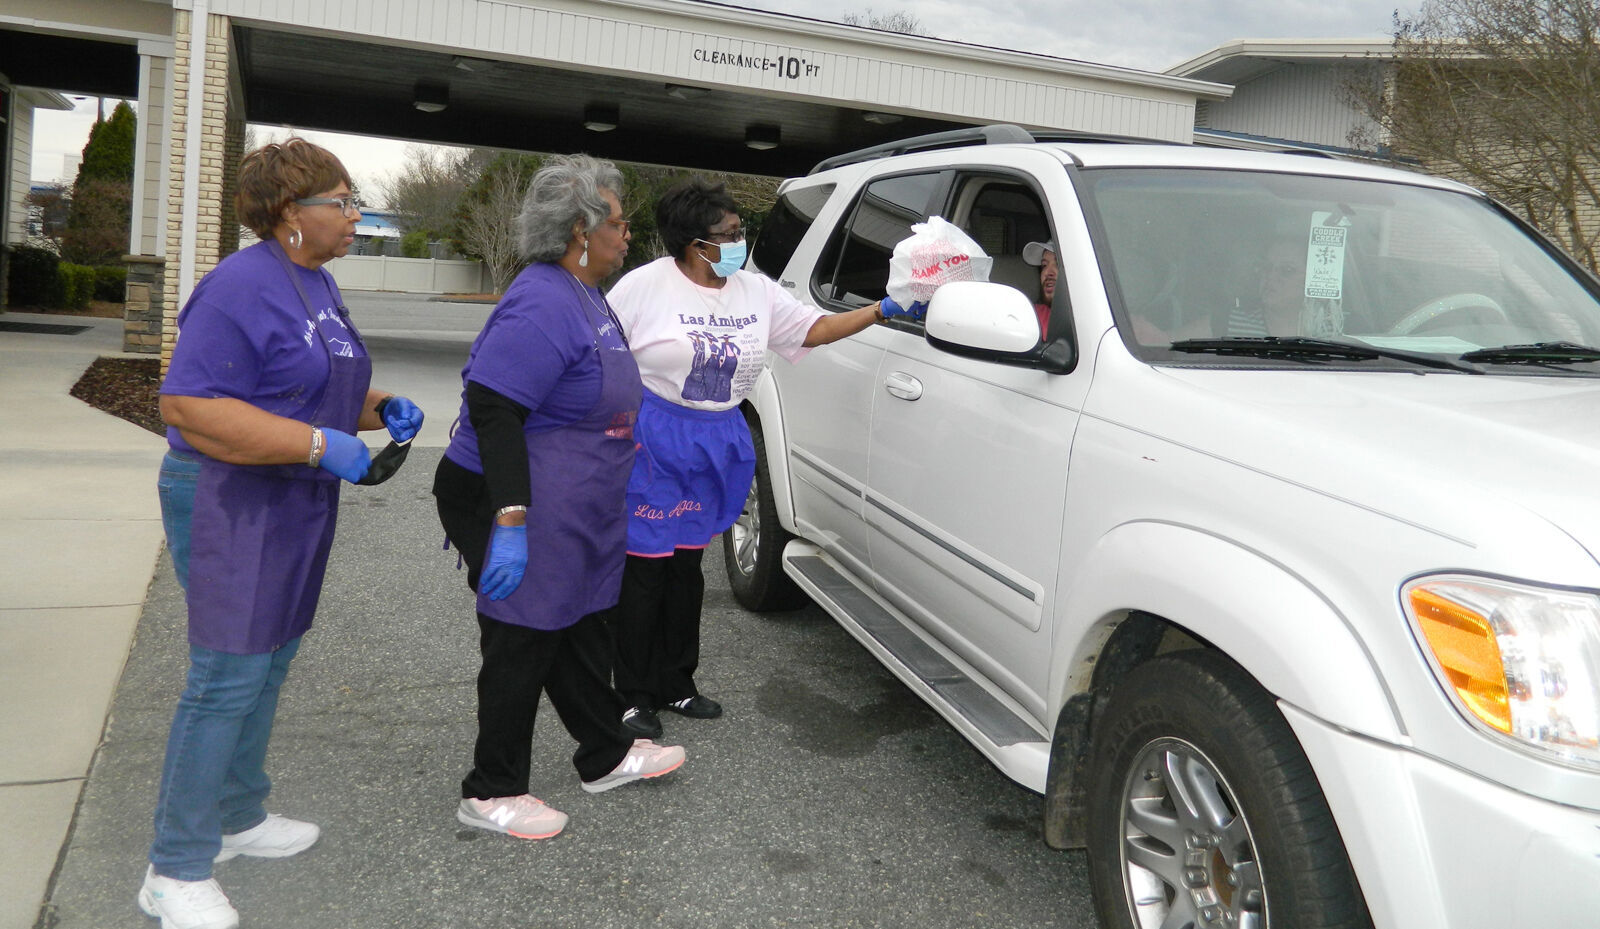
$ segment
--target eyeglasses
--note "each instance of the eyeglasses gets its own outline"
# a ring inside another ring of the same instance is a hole
[[[629,234],[630,228],[630,221],[625,219],[606,218],[603,223],[618,226],[621,235],[625,237]]]
[[[294,200],[296,204],[304,206],[323,205],[338,205],[344,215],[359,214],[362,204],[358,195],[352,193],[350,196],[334,198],[318,197],[301,198]]]
[[[729,232],[709,232],[700,240],[713,244],[727,244],[737,242],[743,239],[745,235],[744,231],[742,227]]]

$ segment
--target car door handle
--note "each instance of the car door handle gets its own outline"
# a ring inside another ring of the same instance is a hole
[[[913,401],[919,399],[923,392],[923,385],[916,377],[900,372],[890,372],[885,381],[885,387],[890,394],[904,400]]]

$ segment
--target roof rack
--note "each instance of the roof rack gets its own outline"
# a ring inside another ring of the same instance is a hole
[[[1171,144],[1164,140],[1062,130],[1028,130],[1013,124],[993,124],[932,133],[868,147],[825,159],[811,169],[811,174],[846,165],[909,153],[975,145],[1018,144],[1041,142],[1094,142]]]

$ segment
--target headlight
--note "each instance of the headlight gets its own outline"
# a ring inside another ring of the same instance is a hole
[[[1420,578],[1402,587],[1401,601],[1442,687],[1469,720],[1499,736],[1571,764],[1600,767],[1600,597],[1586,593],[1542,588],[1496,580],[1457,575]]]

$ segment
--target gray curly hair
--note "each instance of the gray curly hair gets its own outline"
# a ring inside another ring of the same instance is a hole
[[[621,199],[623,183],[622,174],[613,163],[583,154],[550,157],[532,178],[517,223],[522,254],[529,260],[539,262],[555,262],[565,253],[577,222],[582,219],[585,229],[593,229],[610,217],[610,206],[603,197],[602,191],[609,191]]]

